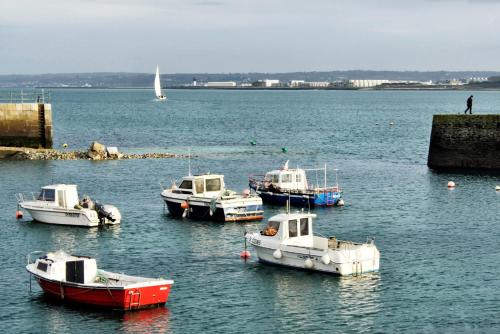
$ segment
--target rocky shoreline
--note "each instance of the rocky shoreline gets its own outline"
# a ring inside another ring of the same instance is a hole
[[[139,159],[158,159],[182,157],[187,156],[182,154],[162,153],[140,153],[128,154],[126,153],[110,154],[103,152],[96,153],[91,149],[78,151],[80,150],[73,151],[49,149],[39,149],[15,147],[0,147],[0,159],[19,160],[116,160]]]

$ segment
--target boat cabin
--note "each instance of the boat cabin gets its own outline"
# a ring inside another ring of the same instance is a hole
[[[87,257],[69,255],[63,252],[58,252],[54,253],[50,253],[36,260],[36,273],[41,276],[46,277],[52,280],[63,281],[82,284],[87,283],[91,283],[95,281],[97,274],[97,265],[95,259]]]
[[[63,208],[74,208],[79,202],[78,194],[76,185],[58,184],[46,186],[41,188],[41,191],[37,199],[39,201],[52,202],[57,206]]]
[[[225,190],[224,177],[223,175],[209,174],[200,175],[190,176],[183,177],[182,181],[179,186],[173,187],[172,192],[177,193],[189,194],[201,196],[206,197],[211,197],[218,196],[221,191]]]
[[[298,169],[288,169],[288,161],[281,169],[277,170],[273,170],[265,174],[264,180],[266,188],[271,187],[276,188],[280,190],[307,190],[308,188],[306,175],[305,170],[297,168]]]
[[[312,221],[316,216],[316,214],[306,213],[293,213],[291,214],[279,214],[270,218],[265,229],[261,231],[261,235],[275,238],[281,241],[282,244],[287,245],[305,247],[314,247],[314,241]]]

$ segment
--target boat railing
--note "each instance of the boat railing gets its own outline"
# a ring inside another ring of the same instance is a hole
[[[340,187],[336,186],[333,186],[329,187],[316,187],[311,189],[316,193],[334,192],[341,192],[341,191]]]
[[[50,92],[47,92],[43,89],[34,89],[26,90],[22,89],[19,91],[6,91],[0,92],[0,103],[43,103],[50,103]]]
[[[27,197],[30,198],[29,197],[29,195],[27,196],[26,195],[22,193],[18,193],[16,194],[15,195],[16,199],[18,203],[22,203],[30,199],[25,198]],[[30,193],[32,200],[36,200],[37,199],[34,193]]]
[[[262,182],[265,181],[265,175],[263,174],[250,174],[248,178],[249,178],[249,182],[256,183]]]
[[[26,255],[27,261],[28,266],[30,264],[35,263],[36,259],[33,260],[33,256],[36,255],[38,259],[41,256],[37,256],[40,255],[45,254],[47,253],[43,251],[33,251]]]

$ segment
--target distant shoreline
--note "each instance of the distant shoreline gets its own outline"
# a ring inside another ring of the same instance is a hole
[[[321,87],[228,87],[180,86],[163,87],[163,89],[170,90],[231,90],[240,91],[244,90],[251,91],[261,90],[272,91],[306,91],[324,90],[347,91],[467,91],[471,90],[478,91],[500,91],[500,87],[482,87],[462,85],[457,87],[451,86],[419,87],[380,87],[358,88]],[[26,87],[22,88],[18,87],[0,87],[0,90],[6,90],[11,89],[15,90],[24,89],[71,89],[92,90],[99,89],[118,90],[122,89],[139,90],[153,90],[153,87],[69,87],[47,86],[39,86],[35,87]]]

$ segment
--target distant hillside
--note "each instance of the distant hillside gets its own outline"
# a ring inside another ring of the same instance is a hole
[[[500,76],[500,72],[468,71],[459,72],[443,71],[422,72],[418,71],[376,71],[351,70],[345,71],[300,72],[280,73],[194,73],[166,74],[162,75],[162,84],[167,87],[177,86],[190,84],[195,77],[200,83],[211,81],[222,81],[251,82],[263,79],[276,79],[287,82],[293,80],[318,81],[334,81],[346,79],[373,79],[431,81],[476,77],[485,77]],[[109,88],[132,87],[151,87],[154,79],[154,73],[66,73],[60,74],[18,75],[0,75],[0,87],[96,87]]]

